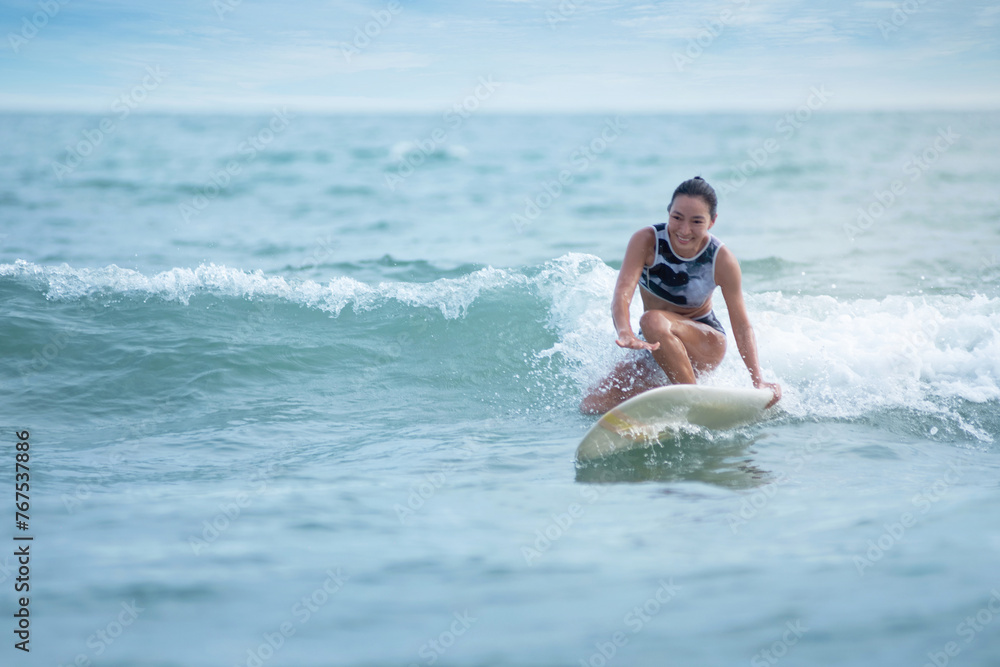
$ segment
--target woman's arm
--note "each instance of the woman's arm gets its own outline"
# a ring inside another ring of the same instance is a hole
[[[766,407],[771,407],[781,399],[781,389],[778,384],[765,382],[762,377],[759,365],[755,335],[747,313],[742,290],[742,279],[740,267],[733,253],[724,246],[719,249],[716,261],[715,275],[717,284],[722,288],[722,293],[727,305],[731,324],[739,352],[750,374],[754,386],[758,388],[770,388],[775,397]]]
[[[644,267],[653,264],[655,248],[655,232],[650,226],[636,232],[629,241],[621,268],[616,282],[612,304],[612,315],[617,337],[616,343],[622,348],[654,350],[659,349],[659,343],[652,344],[637,338],[632,329],[630,319],[630,304],[633,297]]]

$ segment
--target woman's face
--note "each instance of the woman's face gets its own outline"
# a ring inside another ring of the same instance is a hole
[[[709,231],[716,221],[711,217],[708,203],[702,197],[685,195],[678,195],[674,200],[669,212],[668,233],[670,240],[675,252],[682,257],[691,257],[700,252],[707,240]]]

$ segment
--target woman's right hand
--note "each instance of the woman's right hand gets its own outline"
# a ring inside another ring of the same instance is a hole
[[[638,350],[647,350],[652,351],[658,349],[660,345],[659,342],[652,343],[639,339],[633,332],[620,332],[615,344],[623,348]]]
[[[761,381],[759,383],[755,383],[755,388],[771,389],[774,398],[765,406],[765,409],[769,408],[776,404],[782,398],[782,392],[779,384]]]

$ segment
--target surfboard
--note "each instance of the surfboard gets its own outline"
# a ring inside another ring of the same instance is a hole
[[[670,428],[685,425],[695,425],[710,429],[727,429],[753,422],[762,416],[773,395],[769,389],[712,387],[686,384],[660,387],[646,391],[624,402],[601,417],[591,428],[578,446],[577,460],[583,462],[597,459],[622,451],[648,445],[656,441],[658,436]]]

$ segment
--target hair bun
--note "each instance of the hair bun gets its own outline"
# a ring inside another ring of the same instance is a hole
[[[674,191],[670,201],[670,206],[668,210],[672,209],[675,200],[677,196],[682,195],[701,198],[708,204],[710,216],[714,220],[716,216],[718,201],[717,195],[713,188],[700,176],[695,176],[679,185]]]

